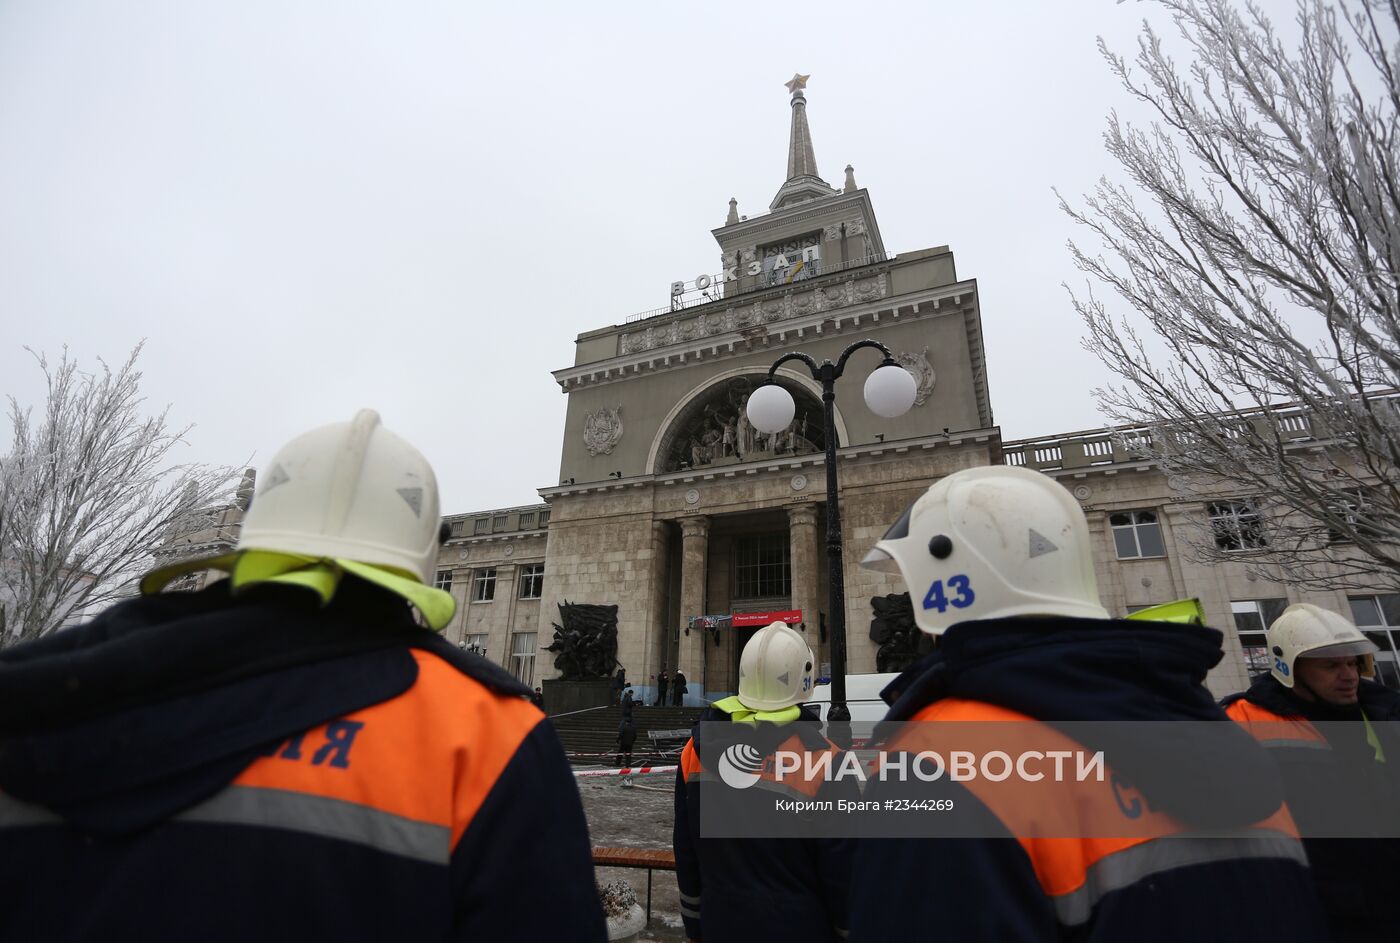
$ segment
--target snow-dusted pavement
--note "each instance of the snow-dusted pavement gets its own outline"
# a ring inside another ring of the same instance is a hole
[[[582,778],[578,781],[593,845],[669,849],[671,845],[674,773],[633,777],[633,788],[622,785],[616,777]],[[652,919],[639,938],[643,941],[683,941],[686,937],[681,926],[677,885],[673,871],[654,871],[652,875]],[[629,882],[636,892],[639,901],[645,908],[648,872],[639,869],[601,868],[596,872],[600,883],[621,879]]]

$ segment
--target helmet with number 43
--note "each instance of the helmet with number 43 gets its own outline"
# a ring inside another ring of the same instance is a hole
[[[972,620],[1034,615],[1110,619],[1099,599],[1087,523],[1081,508],[1064,487],[1046,475],[1028,469],[1010,466],[963,469],[936,482],[906,510],[861,563],[871,569],[902,573],[909,590],[917,625],[924,631],[937,636],[954,624]]]

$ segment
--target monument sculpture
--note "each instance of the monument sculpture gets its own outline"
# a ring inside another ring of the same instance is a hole
[[[544,650],[556,653],[554,665],[560,673],[560,681],[579,681],[607,677],[612,673],[617,661],[617,605],[576,604],[566,601],[558,605],[562,624],[553,622],[554,636],[552,643]]]
[[[873,614],[869,634],[870,639],[879,645],[876,659],[877,671],[882,673],[902,671],[915,661],[934,649],[932,637],[919,630],[915,622],[910,596],[908,592],[870,598]]]

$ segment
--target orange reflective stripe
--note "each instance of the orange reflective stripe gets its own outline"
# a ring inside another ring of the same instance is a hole
[[[808,750],[799,736],[793,735],[781,744],[774,753],[767,756],[758,772],[759,778],[758,787],[767,786],[782,792],[791,792],[807,798],[815,797],[826,781],[823,769],[815,762],[803,764],[797,771],[785,774],[781,780],[776,776],[776,752],[802,753],[816,758],[830,752],[833,774],[839,750],[828,741],[826,750]],[[692,739],[686,743],[681,755],[680,766],[684,782],[689,783],[717,778],[705,770],[699,758]]]
[[[337,719],[279,744],[272,755],[257,760],[233,781],[236,786],[275,789],[325,797],[366,806],[406,819],[449,828],[453,848],[525,738],[543,718],[543,714],[523,698],[496,694],[431,653],[414,650],[420,674],[412,687],[401,695]]]
[[[1230,704],[1226,709],[1226,714],[1265,747],[1280,746],[1292,746],[1331,749],[1325,738],[1310,721],[1302,717],[1285,717],[1241,698]]]
[[[692,775],[703,771],[694,744],[694,739],[690,738],[686,743],[681,755],[680,765],[684,781],[689,782]]]
[[[1182,823],[1150,806],[1145,797],[1106,767],[1104,781],[1027,784],[1011,779],[1000,783],[977,777],[963,783],[1011,832],[1028,856],[1041,886],[1067,920],[1082,912],[1085,900],[1093,901],[1132,874],[1233,857],[1282,857],[1302,859],[1295,826],[1285,806],[1266,819],[1243,828],[1224,846],[1219,838],[1193,838]],[[1000,706],[960,699],[943,699],[925,707],[912,720],[941,722],[898,741],[899,750],[944,744],[938,727],[957,722],[996,723],[1014,736],[1016,724],[1037,750],[1082,750],[1083,746],[1043,722]],[[967,727],[949,727],[945,738],[962,738],[964,747],[979,748],[966,734]],[[1134,813],[1121,821],[1123,834],[1104,837],[1105,827],[1118,828],[1118,810]],[[1082,833],[1075,837],[1033,837],[1038,834],[1064,835],[1077,825]],[[1165,839],[1180,843],[1159,849],[1147,847]]]

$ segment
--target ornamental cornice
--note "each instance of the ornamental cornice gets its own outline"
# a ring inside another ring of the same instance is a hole
[[[808,335],[835,336],[866,329],[886,318],[895,321],[961,314],[974,325],[978,322],[976,284],[971,280],[891,297],[888,270],[813,289],[797,289],[759,300],[706,311],[657,326],[619,334],[619,356],[552,372],[564,393],[623,380],[659,370],[747,354],[758,344],[787,343],[790,336],[800,339]],[[832,306],[828,289],[837,293],[838,299],[850,299],[848,304]],[[865,281],[864,296],[855,285]]]
[[[853,204],[861,206],[869,211],[873,210],[866,190],[861,189],[849,194],[843,192],[828,198],[797,204],[789,216],[782,209],[734,224],[711,230],[716,239],[727,242],[742,235],[749,235],[767,230],[778,229],[789,224],[803,222],[831,215],[832,210]],[[803,207],[799,212],[796,207]]]
[[[538,489],[538,493],[551,501],[558,498],[645,488],[661,488],[697,485],[703,489],[705,482],[721,482],[733,479],[755,477],[759,479],[789,477],[804,468],[825,468],[825,455],[818,453],[795,456],[769,457],[759,461],[625,478],[573,483]],[[1000,441],[1000,429],[988,428],[954,431],[919,437],[846,446],[837,450],[838,461],[844,462],[887,456],[896,456]],[[811,494],[797,494],[789,498],[798,506],[813,501]],[[819,487],[821,480],[812,473],[807,473]]]

